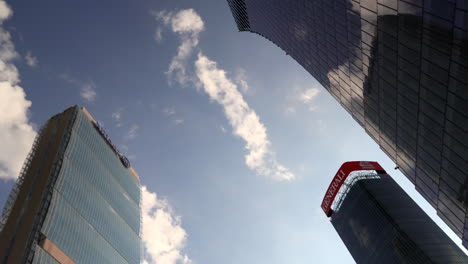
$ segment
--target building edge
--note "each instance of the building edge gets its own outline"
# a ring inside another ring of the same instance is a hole
[[[227,0],[238,29],[240,31],[250,31],[250,26],[249,19],[245,2],[245,0]]]
[[[30,263],[34,255],[34,249],[39,240],[39,232],[46,215],[47,210],[49,206],[53,188],[62,165],[63,154],[67,147],[71,134],[71,130],[75,121],[78,109],[77,106],[73,106],[58,114],[50,118],[38,134],[31,150],[24,164],[20,175],[15,185],[15,189],[11,191],[8,203],[12,206],[5,208],[6,219],[4,219],[0,233],[0,248],[4,250],[0,254],[0,260],[5,263]],[[36,152],[55,153],[51,155],[36,156]]]

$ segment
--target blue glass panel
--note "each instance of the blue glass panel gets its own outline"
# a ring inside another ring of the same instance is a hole
[[[96,263],[109,264],[125,264],[129,263],[99,234],[95,228],[91,225],[66,201],[62,198],[60,194],[56,192],[53,197],[49,208],[49,212],[47,216],[41,231],[44,235],[61,249],[71,258],[77,263],[84,264],[92,264]],[[136,264],[140,262],[131,262]]]
[[[57,189],[61,190],[65,181],[77,181],[79,180],[89,184],[90,187],[98,191],[104,200],[112,206],[118,213],[132,228],[137,233],[139,233],[139,210],[138,205],[134,200],[130,198],[130,194],[122,187],[106,168],[94,160],[90,161],[89,157],[92,157],[93,155],[85,144],[82,144],[78,137],[73,137],[70,143],[72,146],[73,151],[70,156],[64,158],[60,179],[56,186]],[[70,178],[79,178],[77,179],[68,179]]]

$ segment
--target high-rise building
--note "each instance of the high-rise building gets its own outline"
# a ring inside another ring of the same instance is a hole
[[[432,220],[376,162],[346,162],[338,171],[325,195],[322,208],[330,219],[332,224],[357,263],[379,263],[386,264],[405,263],[409,264],[426,263],[468,263],[468,257]]]
[[[256,33],[275,43],[307,70],[351,115],[365,130],[436,210],[438,214],[462,240],[468,249],[468,8],[468,0],[299,0],[227,0],[239,30]]]
[[[102,128],[84,108],[74,106],[50,118],[39,132],[19,177],[4,208],[0,224],[0,263],[22,263],[61,264],[85,263],[140,264],[140,185],[138,175],[130,166],[129,162],[112,143]]]

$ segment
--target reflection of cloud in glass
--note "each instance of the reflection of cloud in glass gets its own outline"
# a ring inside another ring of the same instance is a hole
[[[361,245],[362,247],[369,248],[370,244],[370,234],[367,228],[354,220],[355,219],[349,219],[349,224],[354,235],[357,239]]]

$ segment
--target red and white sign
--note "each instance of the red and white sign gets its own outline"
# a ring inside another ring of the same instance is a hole
[[[330,217],[331,211],[331,206],[339,190],[343,184],[350,173],[354,171],[369,170],[374,170],[385,173],[385,171],[377,162],[369,161],[350,161],[342,164],[340,168],[333,179],[325,195],[321,206],[326,215]]]

